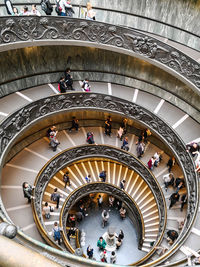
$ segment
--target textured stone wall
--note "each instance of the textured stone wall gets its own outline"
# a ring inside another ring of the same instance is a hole
[[[97,12],[96,17],[97,20],[118,25],[124,25],[149,32],[161,35],[165,37],[187,45],[199,50],[200,50],[200,41],[198,37],[193,37],[189,34],[184,32],[157,22],[139,17],[142,16],[160,21],[180,28],[196,34],[200,36],[200,28],[198,27],[200,19],[200,1],[198,0],[196,5],[193,0],[122,0],[91,0],[91,1]],[[19,11],[26,2],[31,9],[31,3],[37,3],[39,9],[44,16],[45,14],[40,9],[40,0],[15,0],[14,4],[18,7]],[[88,0],[73,0],[75,12],[75,17],[79,17],[79,10],[78,5],[85,6]],[[0,0],[0,15],[6,15],[6,10],[4,7],[4,0]],[[56,15],[55,11],[52,15]]]
[[[61,46],[49,46],[45,47],[35,47],[19,49],[0,53],[0,97],[16,91],[43,84],[53,82],[57,82],[66,67],[71,67],[73,74],[75,80],[82,80],[87,75],[91,81],[99,81],[114,82],[120,84],[138,88],[159,96],[185,109],[184,101],[188,102],[187,109],[190,115],[195,117],[198,113],[191,106],[199,108],[199,98],[191,89],[176,78],[160,69],[148,63],[133,57],[94,48],[75,47]]]

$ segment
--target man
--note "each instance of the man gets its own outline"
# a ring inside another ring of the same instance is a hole
[[[108,221],[109,217],[109,212],[105,210],[103,210],[102,215],[102,227],[104,228],[106,225]]]
[[[180,210],[182,213],[184,205],[187,203],[187,196],[185,193],[183,196],[182,194],[181,201],[181,208]]]
[[[57,206],[56,205],[57,210],[59,208],[60,194],[56,191],[59,189],[55,188],[54,191],[55,192],[51,194],[51,201],[52,201],[56,202]]]
[[[65,72],[65,82],[67,86],[67,89],[70,90],[74,90],[73,86],[72,88],[73,83],[73,79],[70,73],[71,72],[70,68],[67,68]],[[63,1],[65,0],[61,0],[60,5],[62,1]]]
[[[111,123],[112,121],[111,116],[108,116],[107,120],[105,122],[105,135],[111,136],[111,130],[112,128]]]
[[[172,185],[173,187],[174,183],[174,178],[173,173],[171,173],[164,175],[163,178],[165,186],[165,189],[167,193],[168,187],[168,186]]]
[[[103,182],[107,181],[106,180],[106,171],[105,170],[103,171],[99,174],[99,177],[102,181]]]
[[[187,144],[186,147],[187,152],[191,152],[190,153],[192,156],[193,158],[195,155],[194,151],[195,152],[200,151],[200,145],[199,145],[196,143],[189,143],[191,144]]]
[[[103,198],[100,194],[98,198],[97,197],[98,205],[99,209],[101,209],[103,204]]]
[[[91,181],[91,175],[89,174],[85,177],[86,183],[90,183]]]
[[[171,201],[169,208],[169,209],[176,204],[176,203],[179,199],[180,195],[178,193],[174,193],[170,196],[169,200]]]
[[[26,182],[24,182],[22,186],[23,188],[24,198],[27,198],[28,199],[28,203],[31,203],[31,199],[35,198],[32,196],[33,192],[34,185],[33,187]]]
[[[174,242],[178,237],[178,233],[174,230],[169,230],[167,233],[167,239],[170,245],[172,245]]]
[[[125,189],[125,185],[126,181],[124,180],[123,179],[120,183],[120,187],[123,191]]]
[[[64,174],[63,178],[64,184],[65,182],[65,187],[64,188],[66,188],[66,187],[71,185],[70,184],[69,172],[68,171]]]
[[[72,129],[75,129],[77,132],[79,128],[78,119],[75,118],[77,117],[73,117],[72,120],[72,125],[69,129],[70,133]]]

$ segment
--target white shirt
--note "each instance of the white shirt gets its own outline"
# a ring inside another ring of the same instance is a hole
[[[33,11],[33,9],[30,13],[30,15],[32,15],[41,16],[40,12],[37,10]]]

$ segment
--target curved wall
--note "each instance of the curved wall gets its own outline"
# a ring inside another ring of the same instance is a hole
[[[196,26],[199,24],[200,16],[200,4],[194,0],[175,0],[177,1],[169,0],[150,0],[152,1],[144,0],[128,0],[124,1],[120,0],[112,0],[108,1],[104,0],[91,0],[92,3],[97,12],[96,17],[98,21],[106,22],[118,25],[123,25],[135,28],[144,31],[160,35],[191,47],[200,51],[200,29]],[[35,3],[38,4],[38,8],[43,16],[45,13],[40,9],[40,0],[15,0],[14,3],[20,11],[25,2],[31,10],[31,3]],[[73,2],[75,13],[75,17],[83,16],[79,10],[79,5],[85,6],[88,1],[86,0],[73,0]],[[0,16],[8,15],[4,6],[4,0],[0,0]],[[177,27],[184,30],[184,31],[174,28]],[[54,11],[52,15],[57,15]],[[190,34],[191,31],[194,35]],[[54,1],[51,1],[54,5]]]
[[[138,88],[153,94],[160,96],[166,100],[171,102],[184,110],[187,110],[189,114],[200,122],[199,105],[200,97],[190,88],[182,82],[168,73],[140,59],[110,51],[94,48],[62,46],[42,46],[40,47],[30,47],[7,51],[0,53],[0,95],[1,97],[17,91],[47,83],[57,82],[62,74],[64,69],[70,66],[73,72],[73,76],[75,80],[83,80],[87,75],[91,81],[106,81]]]

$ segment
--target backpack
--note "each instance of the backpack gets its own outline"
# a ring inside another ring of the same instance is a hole
[[[50,213],[46,213],[45,216],[46,219],[50,219]]]
[[[53,193],[51,197],[51,198],[53,201],[57,201],[58,197],[59,196],[55,193]]]
[[[41,4],[41,8],[46,14],[47,9],[47,5],[44,0],[43,2],[42,0]]]
[[[53,228],[54,233],[54,237],[56,241],[57,240],[61,238],[60,230],[58,227],[58,230],[54,229]]]

